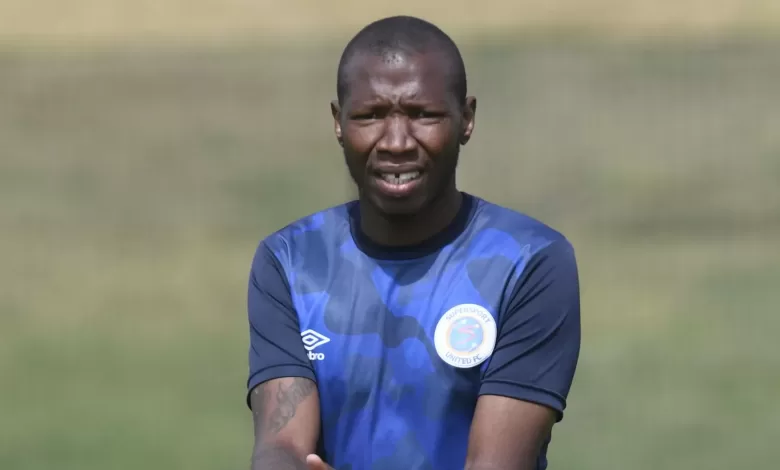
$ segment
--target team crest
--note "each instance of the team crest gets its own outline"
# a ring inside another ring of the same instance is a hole
[[[435,348],[440,358],[450,365],[459,368],[469,368],[479,365],[489,358],[494,349],[497,335],[497,330],[494,318],[488,310],[481,306],[474,304],[461,304],[447,311],[438,322],[434,335]]]

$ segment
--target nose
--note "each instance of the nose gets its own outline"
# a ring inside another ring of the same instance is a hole
[[[377,151],[396,155],[410,152],[415,149],[415,141],[410,132],[410,124],[409,120],[406,116],[398,115],[391,115],[386,118],[383,135],[377,143],[376,148]]]

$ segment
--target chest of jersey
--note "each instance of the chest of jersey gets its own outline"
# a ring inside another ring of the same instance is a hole
[[[327,273],[299,273],[296,277],[296,292],[293,299],[298,316],[304,344],[318,373],[324,377],[332,375],[347,376],[353,367],[351,358],[373,358],[394,369],[399,380],[414,380],[423,370],[433,372],[454,369],[471,369],[484,364],[492,351],[497,333],[496,322],[502,296],[509,272],[500,272],[501,266],[494,266],[490,274],[475,271],[468,261],[440,260],[438,255],[428,259],[394,262],[381,262],[361,256],[340,258],[331,263]],[[484,286],[485,282],[494,284],[488,290]]]
[[[443,449],[464,449],[479,390],[481,376],[495,345],[501,298],[511,275],[511,263],[493,262],[489,269],[481,262],[444,251],[423,259],[399,262],[378,262],[359,254],[335,258],[326,270],[296,274],[293,301],[299,317],[302,339],[315,370],[319,386],[325,446],[346,453],[357,434],[368,440],[372,465],[380,458],[394,459],[399,456],[382,456],[381,442],[394,442],[393,449],[404,449],[403,441],[419,448],[404,451],[408,455],[432,455]],[[350,462],[368,453],[363,449],[354,449]],[[462,457],[459,451],[451,454],[455,462]]]

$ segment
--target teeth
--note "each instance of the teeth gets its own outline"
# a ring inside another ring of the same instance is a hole
[[[398,185],[406,183],[418,178],[420,174],[417,170],[412,172],[401,173],[391,174],[382,174],[382,178],[389,183]]]

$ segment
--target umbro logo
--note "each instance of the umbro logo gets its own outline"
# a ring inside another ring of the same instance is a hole
[[[311,329],[309,329],[301,333],[301,337],[305,348],[308,352],[308,358],[311,360],[324,360],[325,356],[324,353],[315,353],[311,351],[331,341],[329,338]]]

